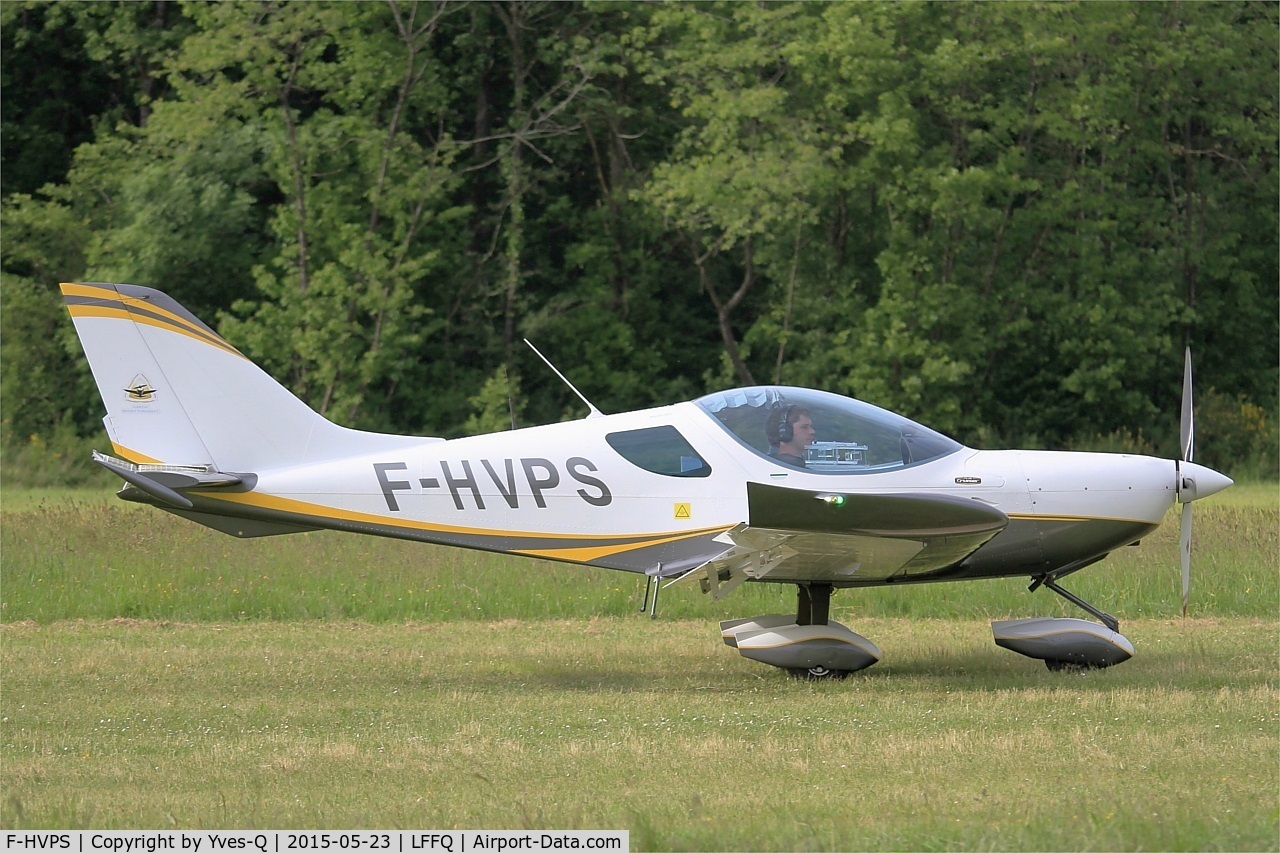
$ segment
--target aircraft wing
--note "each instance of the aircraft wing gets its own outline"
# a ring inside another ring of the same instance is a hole
[[[830,582],[838,586],[882,582],[898,576],[904,579],[945,569],[963,560],[1007,525],[1009,518],[997,508],[975,500],[944,495],[884,493],[872,494],[809,491],[748,482],[749,521],[732,528],[719,539],[732,547],[680,578],[698,581],[718,599],[746,580]]]

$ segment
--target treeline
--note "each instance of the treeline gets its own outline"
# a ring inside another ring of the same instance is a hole
[[[167,290],[333,421],[362,428],[448,436],[582,415],[584,408],[520,342],[531,338],[605,412],[670,402],[734,384],[778,382],[824,388],[901,411],[970,443],[1174,452],[1184,344],[1194,348],[1198,379],[1200,459],[1235,471],[1247,461],[1274,476],[1278,328],[1277,9],[1272,3],[683,3],[393,2],[2,3],[0,58],[3,74],[3,438],[9,475],[100,432],[101,409],[55,287],[60,280],[130,281]]]

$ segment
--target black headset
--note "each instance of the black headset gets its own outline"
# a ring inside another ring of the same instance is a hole
[[[769,420],[770,428],[766,437],[770,440],[771,444],[777,445],[783,443],[790,442],[794,437],[794,427],[790,420],[790,416],[796,405],[788,405],[784,408],[775,409]]]

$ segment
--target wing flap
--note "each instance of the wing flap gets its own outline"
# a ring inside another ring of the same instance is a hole
[[[719,599],[747,580],[787,582],[829,582],[838,586],[869,585],[942,571],[960,562],[1006,526],[1009,518],[992,506],[957,497],[913,494],[852,494],[817,492],[752,483],[748,485],[750,522],[737,525],[722,537],[732,547],[680,578],[699,581],[704,591]]]

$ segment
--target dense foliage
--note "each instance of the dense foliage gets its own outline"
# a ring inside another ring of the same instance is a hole
[[[330,418],[350,426],[440,435],[579,415],[583,407],[519,341],[530,337],[605,412],[669,402],[731,384],[780,381],[846,393],[904,412],[974,445],[1029,444],[1173,452],[1184,344],[1197,354],[1201,459],[1230,469],[1258,453],[1273,474],[1277,381],[1277,6],[1270,4],[679,3],[393,2],[0,4],[3,87],[3,421],[6,455],[54,436],[96,435],[100,408],[55,289],[60,280],[127,281],[166,289]]]

